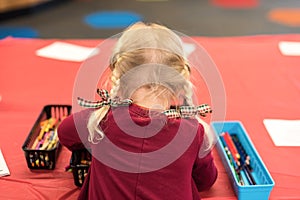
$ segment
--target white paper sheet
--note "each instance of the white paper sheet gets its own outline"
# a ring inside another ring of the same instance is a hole
[[[278,45],[280,50],[283,55],[288,56],[300,56],[300,42],[281,41]]]
[[[10,172],[4,159],[1,149],[0,150],[0,177],[5,176],[11,175],[10,174]]]
[[[81,46],[63,42],[57,41],[53,43],[36,51],[36,53],[38,56],[55,59],[59,60],[70,61],[81,62],[90,57],[98,53],[98,49],[86,47]]]
[[[273,119],[264,119],[263,122],[267,130],[273,141],[276,146],[300,146],[300,120],[293,120]]]

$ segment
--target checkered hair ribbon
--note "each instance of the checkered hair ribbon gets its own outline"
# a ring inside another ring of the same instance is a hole
[[[108,91],[103,89],[97,89],[97,93],[101,98],[103,100],[98,101],[94,101],[86,100],[80,97],[77,98],[78,104],[83,107],[90,108],[98,108],[102,107],[106,105],[117,106],[124,105],[128,105],[132,103],[132,100],[130,99],[120,100],[119,98],[115,98],[112,100],[109,95]]]
[[[102,107],[106,105],[109,105],[113,107],[119,106],[123,106],[132,104],[132,100],[131,99],[127,99],[121,100],[117,97],[113,99],[110,98],[109,95],[108,91],[103,89],[97,89],[97,94],[101,97],[102,101],[91,101],[78,97],[77,99],[80,106],[88,108],[98,108]],[[205,117],[207,114],[212,112],[212,111],[211,107],[207,104],[201,104],[201,105],[194,107],[196,106],[178,106],[174,108],[163,111],[163,112],[167,117],[172,118],[180,118],[178,117],[185,118],[191,118],[195,116],[195,115],[199,115]]]
[[[206,117],[207,114],[212,112],[212,111],[211,107],[207,104],[201,104],[201,105],[194,107],[196,106],[180,106],[175,109],[170,109],[163,112],[166,115],[170,118],[180,118],[178,117],[185,118],[190,118],[196,116],[194,115],[199,115],[203,117]]]
[[[211,107],[207,104],[202,104],[196,107],[197,113],[198,114],[204,117],[207,117],[205,116],[209,113],[212,113],[212,111]]]

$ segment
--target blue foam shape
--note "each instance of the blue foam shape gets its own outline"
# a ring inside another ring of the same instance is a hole
[[[0,38],[4,38],[8,36],[24,38],[33,38],[38,37],[38,31],[37,31],[34,29],[29,27],[7,26],[0,26]]]
[[[98,29],[107,29],[124,28],[134,23],[142,20],[142,17],[138,14],[132,12],[124,11],[105,11],[101,12],[98,12],[87,15],[84,20],[86,24],[87,24],[92,27]]]

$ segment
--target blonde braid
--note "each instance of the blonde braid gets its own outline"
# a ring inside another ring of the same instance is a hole
[[[94,144],[98,142],[104,138],[104,134],[102,130],[98,127],[100,123],[106,115],[110,108],[109,104],[104,106],[96,110],[91,114],[87,125],[89,132],[89,134],[88,141]],[[120,83],[120,76],[117,72],[116,67],[121,62],[122,58],[119,54],[117,54],[115,62],[111,64],[112,70],[111,80],[112,82],[112,87],[110,92],[111,98],[112,98],[116,97],[119,89]]]
[[[110,106],[108,105],[106,105],[96,110],[91,114],[87,125],[89,132],[88,141],[94,144],[96,144],[96,143],[104,138],[104,134],[102,130],[99,127],[99,125],[101,121],[105,116],[109,110]]]
[[[183,87],[185,94],[185,99],[187,104],[191,106],[194,105],[193,102],[192,98],[193,94],[193,88],[192,88],[193,86],[191,82],[187,80],[185,86],[184,84],[184,89]]]
[[[109,104],[104,106],[96,110],[91,114],[87,125],[89,132],[89,134],[88,141],[94,144],[98,142],[104,138],[104,134],[102,130],[100,129],[99,125],[100,123],[106,115],[110,108]],[[112,65],[113,68],[111,78],[112,83],[112,87],[110,92],[111,98],[113,98],[118,95],[117,94],[119,89],[120,83],[120,76],[116,69],[119,63],[121,62],[122,58],[119,54],[116,60]]]
[[[184,95],[185,100],[188,105],[193,105],[192,97],[193,95],[193,84],[189,81],[190,71],[188,63],[184,60],[183,61],[183,67],[180,73],[184,78],[185,76],[186,82],[186,83],[183,87],[184,92],[185,96]]]
[[[120,78],[115,69],[114,69],[111,76],[112,86],[111,91],[110,89],[110,94],[112,98],[116,97],[118,93],[120,85]]]
[[[190,75],[190,71],[189,64],[185,61],[183,61],[183,65],[184,63],[182,70],[181,71],[181,75],[187,79],[189,79]]]

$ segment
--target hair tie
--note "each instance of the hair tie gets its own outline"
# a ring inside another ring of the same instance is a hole
[[[212,111],[211,107],[207,104],[201,104],[201,105],[194,107],[196,106],[180,106],[170,109],[163,111],[163,114],[170,118],[191,118],[196,116],[194,115],[199,115],[205,118],[208,113],[212,113]],[[132,100],[130,99],[126,99],[122,100],[118,97],[111,99],[107,90],[101,89],[97,89],[97,94],[101,97],[102,101],[94,101],[86,100],[80,97],[77,98],[78,102],[79,105],[83,107],[90,108],[100,108],[106,105],[109,105],[113,107],[122,106],[124,106],[132,104]]]
[[[201,105],[194,107],[196,106],[180,106],[175,108],[177,109],[170,109],[163,112],[166,115],[170,118],[180,118],[178,117],[185,118],[191,118],[197,116],[195,115],[199,115],[205,118],[208,113],[212,113],[212,111],[211,107],[207,104],[201,104]]]
[[[97,93],[101,98],[103,100],[99,101],[94,101],[86,100],[80,97],[77,97],[77,101],[80,106],[88,108],[100,108],[106,105],[109,105],[114,107],[118,106],[122,106],[129,105],[132,103],[132,100],[130,99],[121,100],[117,97],[113,99],[111,99],[107,90],[101,89],[97,89]]]
[[[204,117],[207,117],[205,116],[209,113],[212,113],[212,111],[211,107],[207,104],[202,104],[196,107],[196,109],[198,114]]]

